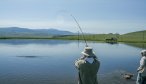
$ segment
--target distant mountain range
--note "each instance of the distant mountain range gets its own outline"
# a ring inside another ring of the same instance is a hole
[[[0,28],[0,36],[3,37],[1,36],[6,37],[11,37],[15,36],[13,37],[17,36],[15,37],[20,36],[26,36],[24,37],[33,36],[47,36],[62,35],[73,35],[74,33],[67,31],[59,30],[51,28],[53,29],[32,29],[26,28],[12,27],[6,27],[4,28]]]

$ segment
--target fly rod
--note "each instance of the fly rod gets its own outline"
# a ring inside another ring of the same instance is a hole
[[[83,32],[81,27],[74,16],[72,15],[71,15],[74,20],[76,23],[82,34],[82,36],[85,42],[86,46],[87,48],[88,46],[88,45]]]
[[[79,47],[79,30],[78,32],[78,49]]]

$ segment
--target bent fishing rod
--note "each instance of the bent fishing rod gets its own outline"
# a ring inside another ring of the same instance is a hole
[[[71,16],[74,20],[76,23],[82,34],[82,36],[85,42],[86,46],[87,47],[88,47],[87,40],[86,42],[85,36],[83,32],[81,27],[76,19],[72,14]]]

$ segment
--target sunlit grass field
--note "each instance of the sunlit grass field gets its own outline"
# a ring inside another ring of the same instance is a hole
[[[119,35],[121,34],[111,34],[113,33],[107,34],[94,34],[86,35],[88,34],[84,35],[84,37],[83,39],[83,35],[78,35],[66,36],[68,35],[64,36],[59,36],[53,37],[57,39],[61,39],[76,40],[84,40],[85,37],[86,40],[93,41],[105,41],[106,39],[115,38],[116,38],[118,42],[144,42],[145,44],[146,40],[146,31],[137,31],[139,32],[135,32]]]
[[[84,40],[84,39],[88,41],[100,41],[105,42],[106,39],[115,38],[117,39],[117,42],[127,42],[142,43],[146,43],[146,30],[144,31],[133,32],[125,34],[121,34],[121,35],[116,33],[116,34],[111,33],[107,34],[85,34],[83,38],[83,35],[79,34],[80,35],[64,35],[48,36],[10,36],[4,37],[6,36],[1,36],[0,39],[54,39],[69,40]]]

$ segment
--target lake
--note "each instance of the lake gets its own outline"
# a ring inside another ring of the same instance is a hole
[[[84,49],[85,43],[83,42],[78,43],[77,41],[53,40],[28,40],[22,39],[24,40],[13,40],[9,39],[11,40],[0,40],[0,84],[77,84],[77,71],[74,65],[74,61],[79,58],[81,57],[81,53]],[[121,73],[128,72],[135,74],[134,78],[134,82],[137,74],[136,70],[139,65],[140,56],[140,52],[142,48],[131,46],[132,45],[122,43],[116,44],[101,43],[95,42],[88,42],[88,45],[92,47],[97,56],[101,63],[101,65],[98,74],[98,78],[100,83],[102,83],[106,84],[102,78],[105,78],[105,80],[114,80],[114,77],[116,77],[116,80],[121,81],[117,78],[120,77]],[[123,84],[127,84],[125,83],[120,83]]]

